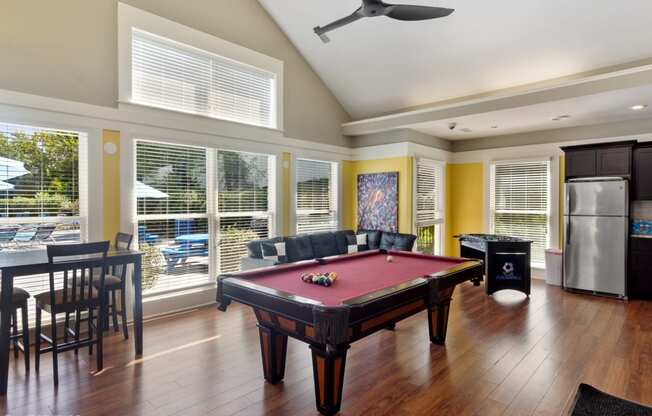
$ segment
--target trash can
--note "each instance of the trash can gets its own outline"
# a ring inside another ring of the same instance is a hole
[[[546,268],[545,279],[547,284],[551,285],[562,286],[563,262],[563,254],[562,250],[558,249],[547,249],[545,252],[545,258]]]

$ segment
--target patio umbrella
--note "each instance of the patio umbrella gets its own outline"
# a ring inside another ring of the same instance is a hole
[[[136,181],[136,194],[137,198],[146,198],[161,199],[168,198],[169,195],[150,186],[145,184],[140,181]]]
[[[24,163],[16,160],[10,159],[4,157],[0,157],[0,181],[4,181],[31,173],[24,167]]]
[[[14,189],[14,185],[11,184],[3,181],[0,181],[0,191],[5,191],[12,190]]]

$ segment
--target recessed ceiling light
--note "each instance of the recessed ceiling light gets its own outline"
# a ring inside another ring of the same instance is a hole
[[[631,107],[630,106],[631,110],[638,111],[643,110],[649,106],[644,104],[638,104],[640,105],[635,105]]]

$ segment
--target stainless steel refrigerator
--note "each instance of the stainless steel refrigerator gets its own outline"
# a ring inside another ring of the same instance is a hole
[[[566,183],[566,194],[564,214],[565,247],[564,254],[564,287],[615,295],[622,297],[626,296],[627,252],[629,221],[629,208],[628,181],[619,177],[617,178],[597,178],[572,180]]]

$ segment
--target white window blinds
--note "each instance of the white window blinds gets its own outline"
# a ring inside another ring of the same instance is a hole
[[[138,30],[132,30],[132,101],[138,104],[212,117],[237,122],[272,128],[276,128],[276,75],[270,72],[170,40]]]
[[[323,231],[333,231],[338,229],[337,196],[337,163],[304,159],[297,159],[296,164],[296,215],[297,233],[311,233]]]
[[[417,163],[416,188],[416,223],[417,227],[427,226],[443,222],[443,168],[440,163],[431,161],[419,160]]]
[[[0,217],[20,217],[24,218],[74,216],[80,216],[79,181],[79,153],[80,141],[77,133],[40,129],[29,127],[0,124]]]
[[[44,249],[45,245],[78,243],[85,239],[87,208],[87,137],[80,133],[0,123],[0,249],[4,253],[16,253],[26,250]],[[18,276],[14,283],[34,295],[49,291],[49,275]],[[34,319],[34,297],[28,300],[29,321]],[[57,285],[63,281],[57,274]]]
[[[538,266],[545,263],[544,252],[548,245],[548,235],[550,216],[550,161],[528,161],[526,162],[505,162],[497,163],[492,166],[491,195],[491,211],[492,233],[515,236],[532,241],[531,262]]]
[[[218,210],[220,239],[219,244],[219,273],[238,271],[240,267],[240,258],[247,254],[246,245],[251,240],[269,237],[272,223],[272,212],[270,208],[270,178],[274,178],[272,156],[230,151],[217,151],[217,162]]]
[[[139,141],[136,145],[136,176],[137,222],[139,247],[144,252],[143,263],[143,286],[150,294],[202,285],[209,282],[209,223],[206,204],[207,200],[206,172],[207,160],[205,148]]]

